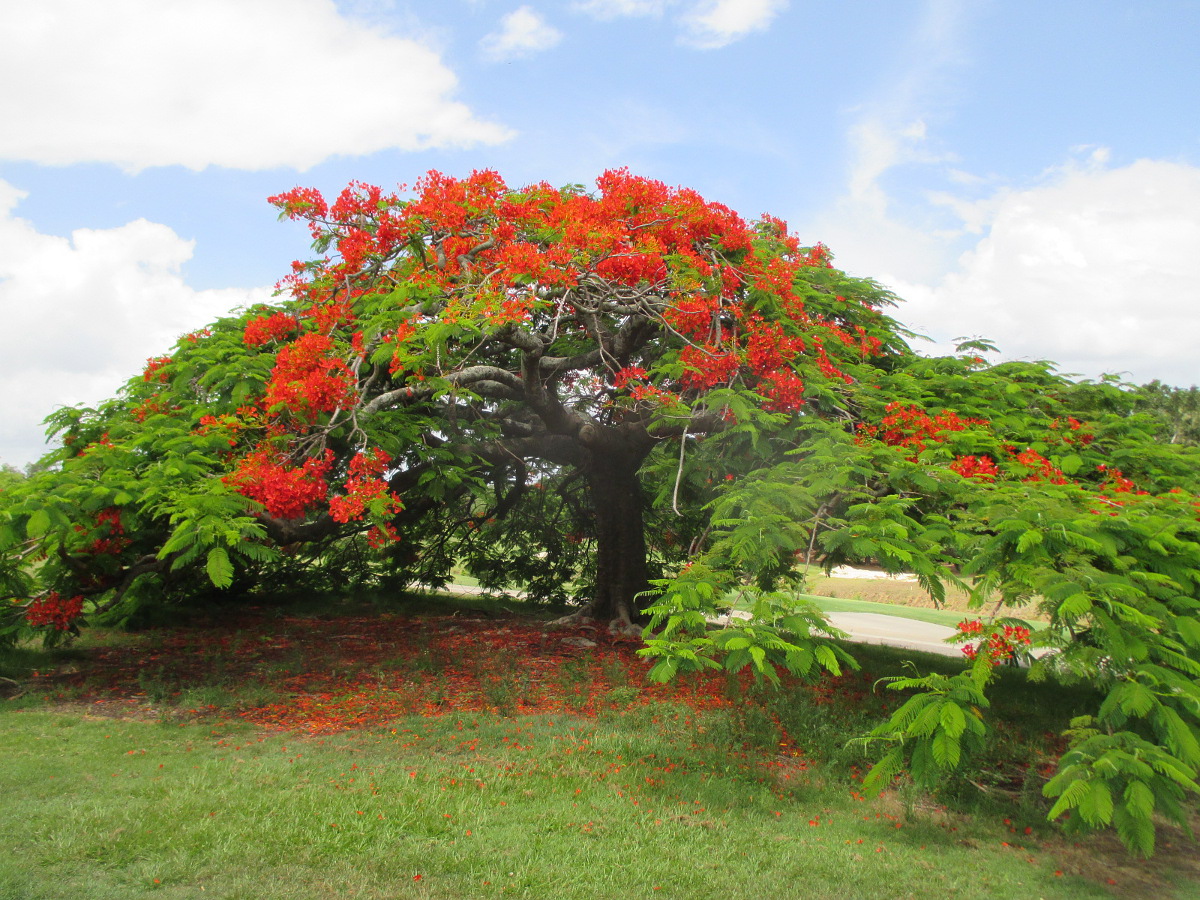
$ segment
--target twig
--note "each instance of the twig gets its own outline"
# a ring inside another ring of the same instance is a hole
[[[678,510],[678,494],[681,481],[685,455],[686,440],[691,417],[685,426],[683,432],[680,438],[680,447],[679,460],[672,498],[672,508],[678,518],[684,515]]]

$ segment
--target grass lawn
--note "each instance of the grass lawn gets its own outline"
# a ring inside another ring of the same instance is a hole
[[[1164,830],[1160,855],[1148,864],[1131,860],[1108,838],[1066,841],[1042,821],[1041,772],[1061,747],[1043,735],[1048,723],[1087,699],[1063,690],[1022,690],[1013,671],[996,687],[997,737],[985,766],[971,776],[988,790],[982,797],[963,780],[949,779],[939,797],[922,796],[901,784],[877,800],[864,800],[856,787],[865,760],[848,740],[878,719],[897,696],[871,687],[913,653],[857,647],[865,671],[768,692],[743,679],[710,676],[667,686],[648,684],[634,644],[584,629],[546,631],[536,619],[467,608],[391,607],[383,610],[346,607],[318,615],[268,609],[246,610],[135,634],[95,631],[69,651],[10,653],[0,659],[0,672],[29,686],[25,696],[0,703],[0,832],[7,836],[0,862],[1,898],[217,897],[228,898],[581,897],[1027,898],[1192,897],[1200,895],[1194,844]],[[954,665],[930,656],[922,667]]]

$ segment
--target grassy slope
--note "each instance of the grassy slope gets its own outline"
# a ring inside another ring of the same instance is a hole
[[[964,618],[963,614],[935,609],[929,609],[877,602],[816,595],[808,595],[808,599],[812,600],[819,608],[826,612],[857,612],[889,615],[953,627]]]
[[[949,588],[944,604],[939,607],[919,585],[913,582],[881,578],[834,578],[811,573],[806,584],[811,595],[889,606],[893,608],[886,613],[952,625],[966,616],[973,618],[990,615],[994,608],[972,609],[965,593]],[[1032,606],[1006,609],[1003,614],[1036,619],[1036,609]],[[884,610],[864,608],[860,611],[884,612]],[[935,614],[938,618],[923,618],[927,614]]]

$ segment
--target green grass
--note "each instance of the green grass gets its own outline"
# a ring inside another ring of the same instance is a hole
[[[912,607],[868,601],[853,600],[811,595],[804,596],[824,612],[840,612],[873,613],[893,616],[953,627],[965,617],[963,613],[943,610]]]
[[[921,621],[953,627],[966,617],[962,612],[914,607],[870,601],[847,599],[807,594],[802,594],[802,598],[811,602],[825,613],[840,612],[874,613]],[[744,601],[734,606],[745,609],[749,608],[749,603]]]
[[[825,596],[803,595],[824,612],[854,612],[882,614],[911,619],[954,628],[957,624],[965,619],[987,618],[979,612],[968,613],[859,600],[844,599]],[[1036,619],[1029,619],[1030,624],[1035,632],[1048,627],[1046,623]],[[1019,612],[1001,611],[1021,619]]]
[[[320,739],[218,727],[98,719],[60,710],[9,711],[1,717],[0,827],[10,838],[0,861],[0,896],[7,898],[117,898],[138,897],[307,898],[342,897],[735,898],[759,895],[808,898],[997,897],[1094,898],[1110,896],[1104,888],[1078,877],[1054,875],[1059,863],[1033,838],[1016,839],[999,821],[968,824],[940,811],[858,800],[850,790],[792,764],[761,765],[722,745],[734,731],[720,716],[689,717],[676,709],[654,707],[597,721],[564,716],[507,719],[476,717],[402,720],[390,728]]]
[[[793,897],[816,898],[1187,898],[1200,896],[1200,874],[1193,845],[1164,829],[1157,858],[1134,862],[1108,837],[1066,841],[1047,823],[1040,791],[1062,721],[1096,703],[1086,690],[1027,683],[1021,671],[1002,669],[992,690],[991,737],[982,763],[946,781],[932,798],[901,784],[877,800],[863,800],[856,787],[869,761],[854,742],[901,699],[876,683],[914,660],[921,671],[957,671],[955,659],[866,645],[853,648],[863,673],[775,691],[732,678],[717,682],[713,702],[698,707],[649,698],[643,666],[624,645],[568,650],[539,683],[526,654],[473,655],[467,625],[513,640],[536,624],[479,611],[454,617],[391,618],[403,626],[377,632],[376,657],[356,642],[361,689],[415,693],[415,708],[444,691],[446,713],[320,736],[254,729],[238,717],[259,703],[314,702],[312,722],[324,721],[321,681],[308,681],[293,698],[290,677],[348,665],[331,638],[371,619],[275,619],[269,610],[224,631],[190,627],[129,634],[95,628],[72,650],[1,652],[0,667],[43,687],[0,705],[0,835],[0,900],[68,898],[458,898]],[[491,712],[453,709],[455,681],[470,678]],[[523,715],[520,701],[555,691],[569,698],[565,710]],[[92,664],[114,656],[132,675],[121,681]],[[595,689],[603,695],[599,716],[577,715]],[[105,685],[132,684],[142,695],[111,694]],[[72,669],[43,683],[29,673]],[[293,642],[270,657],[262,654],[283,637]]]

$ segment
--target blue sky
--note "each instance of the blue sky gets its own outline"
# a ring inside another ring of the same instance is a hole
[[[457,174],[494,167],[510,182],[590,183],[604,169],[617,166],[697,190],[752,217],[766,211],[785,218],[805,242],[824,241],[851,273],[877,278],[907,300],[896,316],[943,347],[957,335],[990,337],[1012,358],[1049,358],[1088,378],[1108,371],[1189,386],[1200,376],[1200,1],[1146,0],[1140,3],[1005,0],[569,0],[522,3],[508,0],[42,0],[0,5],[0,308],[7,326],[0,340],[0,462],[24,464],[42,453],[40,420],[60,403],[96,403],[177,337],[238,305],[260,301],[308,248],[304,231],[276,220],[264,197],[300,184],[335,193],[352,179],[394,186],[433,168]]]

